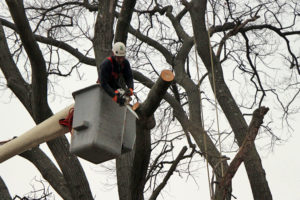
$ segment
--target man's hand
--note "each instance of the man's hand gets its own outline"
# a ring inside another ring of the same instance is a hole
[[[125,95],[128,96],[132,96],[133,94],[133,89],[131,88],[127,89],[126,88]]]
[[[120,95],[120,94],[116,89],[115,93],[115,97],[114,95],[113,100],[121,106],[124,106],[126,100],[123,95]]]
[[[124,106],[126,100],[123,96],[119,95],[117,95],[117,102],[120,106]]]

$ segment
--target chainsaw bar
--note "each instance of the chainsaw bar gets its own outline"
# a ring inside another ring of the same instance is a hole
[[[136,112],[128,105],[126,105],[127,108],[138,120],[139,118]]]

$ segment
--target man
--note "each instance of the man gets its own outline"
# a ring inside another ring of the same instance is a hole
[[[133,77],[129,61],[125,58],[126,52],[126,47],[122,42],[118,42],[113,45],[112,52],[112,56],[104,60],[100,66],[100,69],[98,69],[98,83],[100,83],[102,87],[112,99],[120,105],[124,105],[125,101],[125,97],[119,93],[118,89],[121,88],[125,90],[125,95],[129,96],[133,95]],[[124,78],[127,88],[123,88],[121,87],[120,80],[121,75]]]

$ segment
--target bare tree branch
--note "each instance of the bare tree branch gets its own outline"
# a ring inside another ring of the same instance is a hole
[[[176,169],[176,168],[180,161],[183,157],[186,151],[187,151],[187,147],[183,147],[182,149],[175,160],[174,161],[171,166],[167,173],[162,182],[153,192],[150,198],[148,199],[151,200],[155,200],[158,196],[161,191],[166,185],[168,181]]]
[[[228,191],[228,187],[231,185],[231,181],[242,162],[246,159],[247,154],[249,153],[251,148],[255,145],[254,141],[258,133],[258,131],[263,122],[263,119],[266,113],[268,112],[269,108],[264,107],[260,107],[253,112],[253,116],[252,121],[251,121],[243,143],[240,148],[238,152],[230,164],[227,171],[226,172],[218,186],[219,187],[220,187],[223,192],[223,195],[221,195],[222,199],[225,199],[225,195]]]

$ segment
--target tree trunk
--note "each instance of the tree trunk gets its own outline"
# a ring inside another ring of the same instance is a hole
[[[119,42],[120,41],[126,44],[127,40],[129,27],[134,9],[136,2],[136,0],[124,0],[122,6],[120,14],[118,18],[115,35],[115,42]]]
[[[134,151],[126,154],[117,160],[118,177],[125,177],[129,174],[131,175],[129,181],[130,185],[125,185],[129,183],[126,177],[124,180],[118,178],[118,184],[119,190],[120,200],[140,200],[144,199],[143,192],[144,194],[144,188],[146,181],[146,177],[151,151],[151,137],[150,133],[152,128],[155,127],[155,120],[153,115],[155,111],[159,105],[166,92],[168,88],[171,84],[174,79],[173,73],[169,70],[163,70],[159,78],[156,82],[152,87],[148,95],[146,100],[141,104],[135,104],[134,107],[140,118],[136,123],[136,140],[135,147]],[[133,154],[133,163],[130,165],[129,163],[132,159]],[[129,194],[124,193],[130,190]],[[124,189],[120,189],[121,186]]]
[[[94,50],[96,59],[96,63],[97,67],[99,67],[103,60],[107,57],[111,55],[112,51],[112,44],[114,36],[114,28],[113,30],[114,22],[114,16],[117,0],[106,0],[102,1],[99,1],[98,11],[97,18],[95,26],[93,42]]]
[[[155,127],[155,121],[154,117],[150,117],[144,118],[141,115],[140,118],[136,123],[136,144],[134,158],[131,170],[130,190],[131,196],[131,200],[143,200],[144,198],[144,187],[146,183],[146,178],[151,152],[151,129]]]
[[[135,153],[135,146],[132,151],[122,155],[116,159],[116,160],[117,179],[119,198],[119,200],[130,200],[132,199],[131,195],[130,186],[131,174],[131,170],[133,166],[133,162]]]

